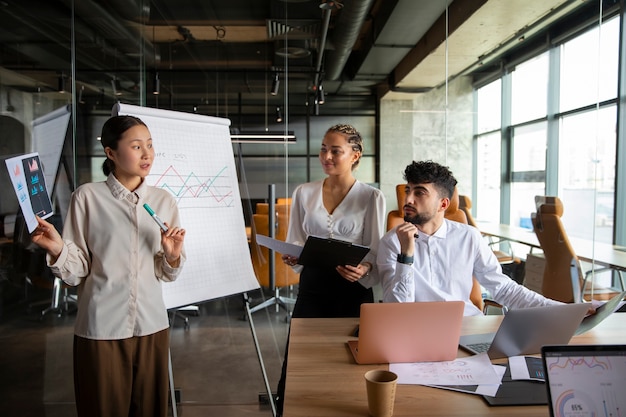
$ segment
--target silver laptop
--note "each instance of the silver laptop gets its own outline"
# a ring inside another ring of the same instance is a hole
[[[542,348],[542,358],[549,408],[551,417],[572,416],[623,416],[626,409],[626,398],[624,391],[626,384],[626,345],[549,345]]]
[[[542,345],[555,344],[567,344],[576,331],[588,311],[589,305],[582,303],[527,308],[510,310],[504,317],[496,333],[465,335],[460,337],[460,347],[472,353],[487,352],[491,359],[501,358],[519,355],[540,354]]]

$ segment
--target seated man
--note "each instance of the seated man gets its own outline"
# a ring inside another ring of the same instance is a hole
[[[562,303],[544,297],[517,283],[504,274],[496,257],[477,229],[468,225],[443,218],[457,181],[448,168],[431,161],[412,162],[405,170],[404,178],[407,182],[404,207],[405,222],[387,232],[380,242],[377,260],[383,291],[383,302],[443,301],[460,300],[465,302],[465,315],[478,315],[483,313],[469,300],[474,276],[495,301],[510,308],[519,308]]]

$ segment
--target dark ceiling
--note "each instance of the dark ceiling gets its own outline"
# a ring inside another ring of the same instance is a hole
[[[58,95],[58,76],[76,80],[76,95],[89,106],[107,108],[116,100],[133,104],[228,117],[258,117],[274,111],[276,107],[287,108],[290,115],[317,114],[374,114],[378,97],[395,93],[427,91],[444,83],[446,75],[453,77],[504,51],[524,31],[540,26],[584,3],[579,0],[341,0],[202,0],[0,0],[0,84],[24,91]],[[322,106],[315,106],[316,88],[323,85],[326,101]],[[271,95],[272,82],[277,73],[280,80],[278,95]],[[158,73],[161,94],[153,96],[154,80]],[[71,67],[72,43],[76,44],[75,69]],[[445,43],[449,55],[444,59],[441,52]]]

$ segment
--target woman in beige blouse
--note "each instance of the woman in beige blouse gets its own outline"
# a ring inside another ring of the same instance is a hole
[[[185,230],[181,228],[176,200],[166,191],[145,184],[154,159],[151,134],[141,119],[129,116],[115,116],[106,121],[102,130],[101,141],[107,158],[102,166],[107,181],[81,185],[72,195],[62,237],[51,224],[41,219],[37,228],[32,234],[32,240],[47,251],[47,260],[55,276],[60,277],[66,284],[78,287],[78,310],[75,325],[74,348],[74,384],[78,416],[125,416],[166,417],[168,410],[168,318],[162,295],[161,281],[175,281],[185,261],[183,246]],[[167,230],[163,232],[143,206],[146,202],[165,222]]]

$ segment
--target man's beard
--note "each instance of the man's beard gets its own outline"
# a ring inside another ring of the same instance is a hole
[[[419,225],[419,226],[423,225],[428,222],[431,218],[432,217],[425,214],[418,213],[414,216],[404,215],[404,220],[415,225]]]

